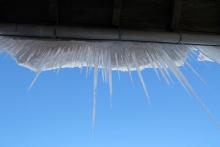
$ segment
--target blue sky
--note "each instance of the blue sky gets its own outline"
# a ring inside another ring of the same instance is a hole
[[[132,146],[144,147],[148,146],[153,147],[220,147],[220,131],[210,121],[207,115],[201,108],[195,99],[189,95],[179,83],[175,79],[173,85],[167,85],[164,80],[158,80],[153,70],[144,70],[143,75],[150,94],[151,101],[151,105],[147,104],[144,92],[139,81],[136,73],[133,73],[133,84],[131,83],[127,73],[121,73],[120,81],[116,73],[113,74],[113,93],[112,100],[113,108],[110,107],[109,100],[108,85],[102,83],[101,78],[99,78],[97,93],[97,121],[96,125],[95,136],[92,138],[92,113],[93,77],[85,78],[85,72],[80,73],[80,69],[67,69],[59,71],[59,73],[52,71],[43,73],[37,81],[31,91],[27,90],[34,77],[34,73],[22,67],[17,66],[15,62],[8,56],[0,55],[0,65],[1,69],[0,84],[0,147],[75,147],[134,147]],[[220,66],[213,63],[199,63],[193,60],[191,63],[207,83],[201,82],[192,72],[185,68],[182,69],[197,93],[201,96],[213,113],[218,121],[220,121],[220,92],[219,88],[220,78]]]

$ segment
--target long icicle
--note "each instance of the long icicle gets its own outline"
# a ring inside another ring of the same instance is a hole
[[[194,98],[196,98],[197,101],[201,107],[207,114],[211,122],[213,122],[213,123],[216,127],[220,129],[220,125],[218,121],[215,118],[209,109],[203,101],[201,97],[199,97],[193,89],[191,85],[190,85],[188,81],[182,73],[172,62],[172,61],[167,54],[166,50],[163,50],[164,54],[164,56],[163,56],[165,60],[167,60],[168,65],[170,65],[170,68],[176,76],[176,77],[180,82],[183,86],[185,88],[191,93]]]
[[[93,135],[95,131],[96,117],[96,93],[97,89],[98,75],[98,70],[99,58],[100,60],[99,56],[96,56],[98,52],[94,47],[94,54],[95,56],[93,57],[94,59],[93,58],[94,62],[94,81],[93,85],[94,83],[93,88],[93,104],[92,119],[92,124],[93,126],[92,125],[93,131]]]
[[[150,105],[150,102],[151,104],[149,96],[145,83],[142,75],[139,67],[138,66],[138,62],[137,64],[136,58],[134,54],[135,53],[131,54],[136,67],[137,68],[137,72],[140,80],[143,88],[146,96],[147,97],[147,101]]]

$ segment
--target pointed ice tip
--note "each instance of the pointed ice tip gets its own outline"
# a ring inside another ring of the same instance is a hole
[[[32,82],[28,88],[28,91],[30,91],[36,82],[40,75],[40,72],[36,73],[36,74]]]
[[[210,110],[201,97],[197,95],[194,95],[195,98],[198,103],[202,109],[208,116],[208,118],[214,126],[215,127],[220,130],[220,123],[219,122]]]

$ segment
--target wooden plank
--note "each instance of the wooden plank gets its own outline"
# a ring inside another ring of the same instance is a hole
[[[180,26],[182,30],[187,31],[205,32],[210,33],[220,33],[220,0],[205,0],[201,1],[195,0],[184,0],[182,6],[182,13],[181,24]]]
[[[58,0],[49,0],[49,4],[50,2],[49,7],[50,16],[53,22],[54,21],[57,25],[59,23],[59,19],[58,6]]]
[[[125,0],[124,2],[123,0],[123,5],[121,15],[120,24],[121,26],[130,28],[132,27],[137,28],[156,29],[166,29],[170,27],[171,19],[171,0]]]
[[[120,26],[120,20],[122,5],[122,0],[114,0],[113,16],[112,20],[112,24],[116,26]]]
[[[172,13],[171,26],[170,26],[172,31],[177,31],[179,30],[179,26],[181,15],[182,4],[182,0],[173,0],[173,9]]]

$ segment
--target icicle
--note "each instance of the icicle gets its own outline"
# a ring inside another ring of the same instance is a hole
[[[41,73],[42,72],[37,72],[33,80],[28,89],[30,91],[32,88],[34,84],[35,84]]]
[[[95,130],[96,118],[96,94],[97,88],[98,78],[98,74],[99,62],[100,58],[98,49],[96,49],[95,45],[94,47],[94,51],[93,56],[94,54],[93,58],[94,66],[94,76],[93,91],[93,107],[92,118],[93,126],[93,130]]]
[[[93,131],[95,129],[96,119],[96,92],[97,88],[98,76],[98,69],[97,65],[95,65],[94,70],[94,78],[93,93],[93,110],[92,115],[93,127]]]
[[[114,53],[115,57],[116,67],[117,70],[119,68],[118,58],[117,53]],[[119,81],[120,79],[120,71],[118,70],[117,71]]]
[[[129,63],[128,59],[129,61],[129,55],[128,54],[129,52],[126,48],[125,53],[125,59],[124,60],[127,67],[127,69],[131,83],[134,88],[134,85],[132,76],[130,67]]]
[[[195,74],[198,79],[204,83],[206,83],[206,82],[199,74],[191,65],[192,64],[190,64],[186,61],[185,63],[188,68]]]
[[[112,108],[112,62],[111,55],[111,51],[109,48],[108,55],[108,60],[107,58],[108,62],[107,68],[108,72],[108,74],[109,78],[108,76],[109,88],[109,96],[110,94],[109,100],[110,104],[110,108]]]
[[[139,78],[141,82],[143,88],[146,96],[147,97],[147,101],[150,105],[150,101],[148,92],[144,81],[140,70],[138,66],[138,64],[136,60],[136,58],[134,54],[132,54],[132,57],[136,67]]]
[[[169,79],[165,70],[167,67],[166,62],[163,61],[161,56],[162,55],[157,52],[162,49],[159,48],[157,49],[158,48],[151,50],[152,58],[153,58],[155,63],[156,63],[156,65],[158,68],[162,76],[165,80],[168,85],[170,84],[170,83]]]
[[[158,72],[158,68],[155,62],[149,54],[148,51],[148,49],[145,50],[146,57],[149,61],[149,64],[150,62],[152,66],[154,71],[155,72],[158,79],[161,80],[160,77],[160,76]]]
[[[112,69],[111,65],[112,67],[111,62],[111,54],[110,53],[112,52],[109,51],[108,57],[107,61],[108,59],[108,67],[107,65],[108,74],[109,78],[108,76],[109,86],[109,92],[111,98],[112,95]]]
[[[185,77],[179,70],[175,65],[174,66],[171,60],[167,55],[166,52],[163,57],[164,57],[164,60],[165,58],[167,62],[173,72],[176,76],[176,78],[180,81],[183,86],[184,87],[192,94],[194,98],[196,98],[197,101],[201,107],[207,114],[209,118],[216,126],[216,127],[220,128],[220,124],[216,120],[212,114],[211,112],[203,101],[195,92]]]
[[[86,68],[86,79],[88,79],[90,67],[88,65]]]

